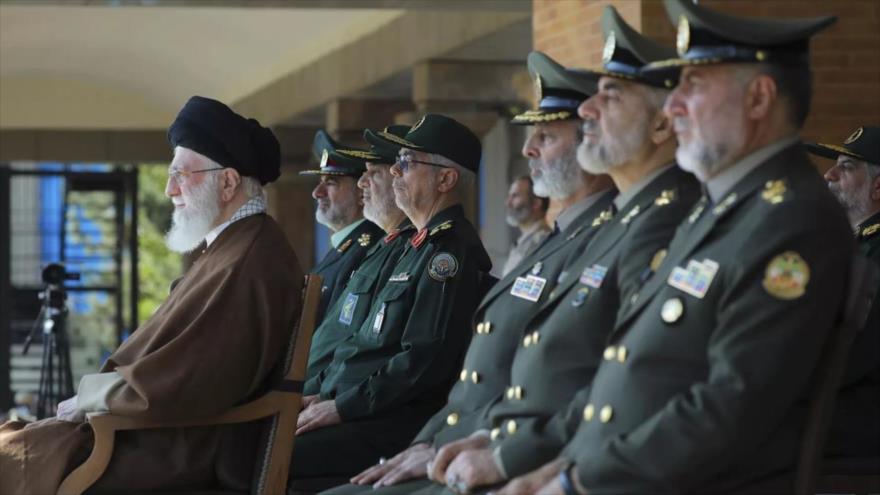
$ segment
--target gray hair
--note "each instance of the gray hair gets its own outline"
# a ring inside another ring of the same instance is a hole
[[[454,191],[460,191],[457,193],[460,198],[465,191],[472,191],[476,184],[476,174],[472,171],[463,167],[454,161],[447,158],[439,154],[428,154],[428,161],[429,161],[455,169],[458,173],[458,181]]]

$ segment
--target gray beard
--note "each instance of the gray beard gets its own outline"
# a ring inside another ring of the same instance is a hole
[[[577,147],[572,147],[566,154],[548,163],[548,168],[542,169],[533,165],[538,160],[530,159],[530,168],[540,170],[542,175],[533,178],[533,191],[537,196],[555,199],[565,199],[573,195],[581,186],[583,182],[580,169],[576,159]]]
[[[867,180],[862,189],[856,192],[852,195],[846,195],[833,183],[828,184],[829,189],[832,194],[843,207],[851,224],[854,226],[867,217],[870,211],[870,202],[869,198],[870,182]]]
[[[220,202],[216,194],[217,182],[215,178],[220,176],[216,174],[207,178],[192,191],[191,197],[186,199],[186,207],[182,210],[174,210],[172,218],[172,225],[166,236],[166,246],[172,251],[180,253],[187,253],[192,251],[204,240],[206,235],[211,231],[220,212]]]

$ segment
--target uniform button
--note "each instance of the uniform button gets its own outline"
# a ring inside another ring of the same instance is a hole
[[[468,371],[466,369],[462,369],[459,376],[461,382],[462,381],[463,382],[467,380]]]
[[[472,371],[471,374],[471,380],[474,384],[478,384],[480,380],[480,376],[476,371]]]
[[[517,425],[515,421],[510,419],[507,423],[506,428],[508,434],[511,435],[515,434],[517,430]]]
[[[595,409],[593,404],[589,404],[584,408],[583,415],[584,421],[587,422],[591,421],[594,415]]]
[[[603,355],[604,359],[607,360],[613,360],[616,355],[617,349],[613,346],[609,346],[604,350]]]
[[[459,416],[458,414],[453,412],[448,415],[446,421],[449,426],[453,426],[457,425],[459,420]]]
[[[531,345],[532,341],[532,337],[531,335],[527,335],[523,340],[523,347],[528,347]]]
[[[612,420],[613,412],[613,408],[609,405],[604,405],[600,411],[600,421],[603,423],[607,423]]]
[[[490,437],[492,441],[496,440],[499,437],[501,432],[500,428],[495,427],[491,431]]]
[[[492,330],[492,326],[491,322],[487,321],[485,322],[484,323],[484,328],[483,330],[485,334],[489,334]]]
[[[639,298],[639,294],[637,292],[630,297],[630,304],[636,304]]]
[[[512,400],[514,397],[514,392],[513,387],[508,387],[506,391],[506,396],[508,400]]]
[[[481,321],[480,323],[478,323],[476,327],[476,331],[478,334],[482,334],[483,332],[484,325]]]
[[[618,362],[623,363],[625,362],[628,356],[628,352],[627,348],[623,346],[619,346],[617,349],[616,356]]]
[[[540,336],[539,332],[538,331],[534,331],[531,336],[532,336],[532,344],[534,345],[538,343]]]

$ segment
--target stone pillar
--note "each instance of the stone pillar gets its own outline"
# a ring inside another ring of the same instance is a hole
[[[397,119],[412,122],[427,112],[449,115],[470,128],[483,142],[483,157],[475,190],[466,193],[464,205],[467,216],[479,230],[485,246],[499,271],[509,248],[512,234],[504,219],[504,206],[510,180],[528,166],[520,155],[522,130],[508,123],[512,113],[531,104],[523,101],[521,83],[528,76],[524,60],[503,62],[433,60],[420,63],[413,67],[413,99],[416,110],[412,115],[399,115]]]

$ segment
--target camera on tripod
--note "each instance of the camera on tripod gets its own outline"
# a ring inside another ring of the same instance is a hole
[[[36,415],[38,419],[42,419],[54,413],[58,403],[73,395],[72,373],[70,359],[69,339],[66,330],[66,319],[68,311],[66,305],[67,294],[63,286],[64,281],[80,279],[80,274],[67,271],[65,266],[59,263],[51,263],[42,270],[42,279],[46,286],[39,296],[42,303],[42,307],[24,344],[22,354],[26,354],[37,332],[38,328],[42,328],[42,358]]]

